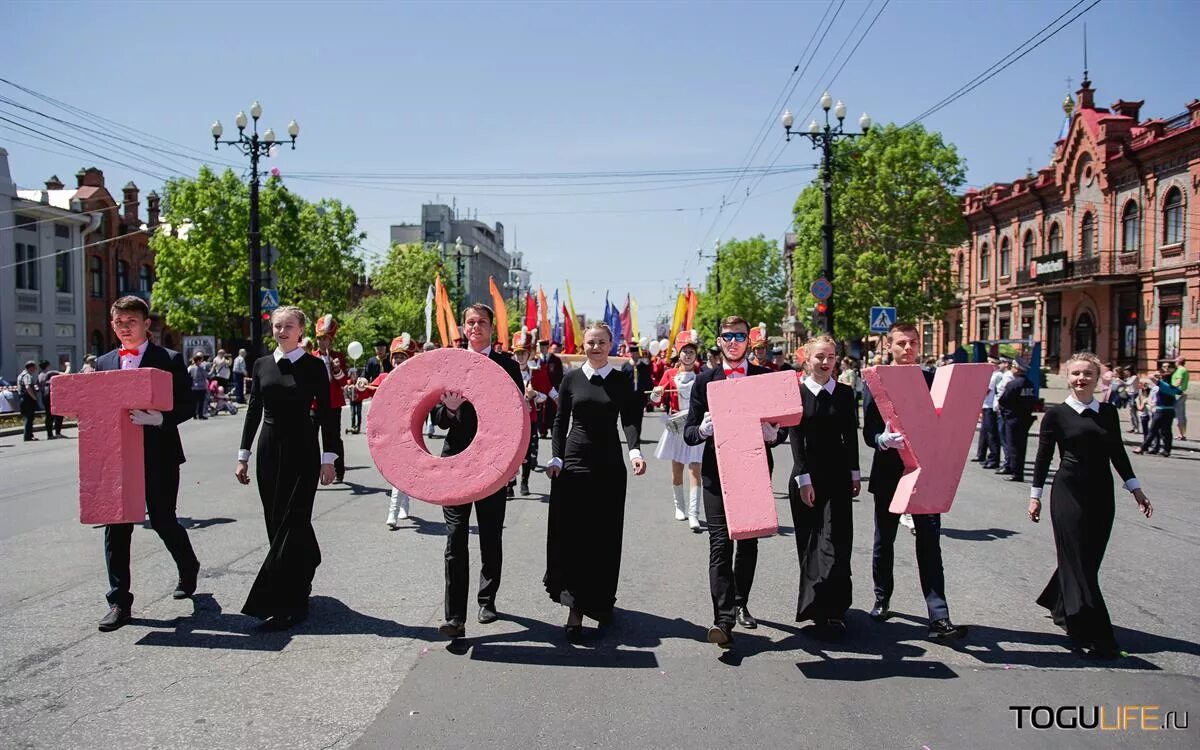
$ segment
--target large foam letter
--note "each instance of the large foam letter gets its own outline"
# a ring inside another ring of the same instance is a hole
[[[920,366],[882,366],[866,368],[863,375],[882,417],[892,430],[905,436],[905,446],[900,452],[905,468],[889,509],[894,513],[931,514],[949,512],[959,485],[993,367],[984,363],[947,365],[937,368],[931,390],[927,388]]]
[[[772,490],[761,426],[764,421],[786,426],[799,424],[804,410],[797,377],[790,371],[752,377],[714,381],[708,386],[708,400],[714,428],[714,439],[729,536],[735,540],[769,536],[777,533],[778,525],[774,494]]]
[[[439,505],[460,505],[487,497],[506,485],[523,461],[529,442],[531,426],[525,400],[508,373],[488,358],[462,349],[438,349],[409,359],[393,370],[379,387],[373,399],[367,427],[368,446],[377,467],[386,480],[409,495]],[[460,391],[473,406],[478,417],[477,434],[465,451],[455,456],[435,457],[427,451],[422,432],[425,417],[447,390]]]
[[[78,417],[79,483],[80,521],[85,524],[141,523],[146,517],[144,443],[144,428],[130,423],[130,409],[151,409],[168,412],[173,408],[172,376],[166,370],[143,368],[58,376],[54,378],[51,408],[54,415]]]

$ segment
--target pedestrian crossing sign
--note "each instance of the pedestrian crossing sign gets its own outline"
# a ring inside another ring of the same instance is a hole
[[[872,333],[887,333],[896,321],[896,309],[893,307],[878,306],[870,308],[869,327]]]
[[[261,308],[264,312],[268,312],[272,311],[280,306],[279,298],[277,289],[269,288],[262,290],[261,299]]]

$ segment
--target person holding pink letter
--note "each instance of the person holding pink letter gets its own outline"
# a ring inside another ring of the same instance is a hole
[[[146,506],[151,526],[163,541],[178,568],[178,579],[173,598],[184,599],[195,593],[200,566],[185,529],[177,522],[176,513],[181,464],[185,461],[177,426],[194,415],[189,379],[182,357],[176,352],[156,345],[148,340],[151,321],[149,306],[141,298],[130,295],[116,300],[110,308],[111,326],[120,343],[120,348],[98,357],[95,367],[97,371],[155,368],[170,372],[173,385],[173,406],[170,412],[137,409],[130,412],[130,422],[143,427],[144,445]],[[115,524],[105,526],[105,556],[110,588],[107,597],[110,609],[99,624],[99,631],[115,631],[130,621],[133,596],[131,592],[130,551],[133,524]]]
[[[1112,529],[1115,512],[1114,492],[1110,465],[1115,468],[1144,516],[1150,519],[1153,509],[1135,476],[1122,440],[1119,411],[1112,403],[1100,403],[1093,395],[1103,367],[1099,359],[1090,352],[1074,354],[1065,364],[1071,394],[1064,403],[1047,409],[1042,423],[1027,516],[1035,523],[1041,519],[1041,496],[1056,446],[1060,453],[1060,463],[1051,488],[1051,516],[1058,566],[1036,603],[1050,611],[1055,623],[1091,658],[1114,659],[1119,653],[1110,618],[1099,585],[1098,574]]]
[[[329,379],[324,362],[307,354],[300,344],[306,317],[298,307],[277,307],[271,315],[272,333],[277,345],[272,355],[259,358],[253,362],[251,394],[234,476],[244,485],[250,484],[249,469],[250,449],[261,422],[263,427],[257,445],[256,477],[270,544],[267,554],[241,612],[263,620],[262,629],[272,631],[285,630],[307,618],[311,583],[322,558],[311,520],[317,483],[328,485],[334,480],[336,454],[332,449],[341,440],[330,403]]]
[[[898,450],[905,446],[905,435],[892,431],[884,421],[870,391],[865,388],[863,405],[863,437],[867,446],[874,449],[869,488],[875,503],[875,533],[872,562],[875,602],[869,614],[872,619],[882,622],[892,616],[889,605],[893,587],[894,543],[901,514],[892,513],[889,508],[905,467]],[[967,627],[952,624],[945,596],[945,584],[940,545],[940,514],[913,514],[919,577],[929,616],[929,637],[938,640],[957,639],[966,635]],[[898,322],[891,326],[887,339],[894,365],[915,365],[920,356],[919,333],[912,323]],[[927,387],[932,385],[933,373],[924,372]]]
[[[812,620],[826,637],[837,638],[845,634],[844,614],[851,604],[852,502],[861,490],[857,438],[856,396],[853,387],[835,381],[833,375],[837,360],[836,343],[830,336],[822,335],[808,341],[804,347],[812,373],[802,380],[803,418],[800,425],[788,428],[794,464],[789,485],[789,494],[800,566],[800,581],[796,621]]]

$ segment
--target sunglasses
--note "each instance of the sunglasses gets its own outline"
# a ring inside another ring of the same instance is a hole
[[[732,332],[728,331],[720,333],[720,338],[726,342],[731,342],[735,341],[739,342],[744,342],[748,339],[748,334],[744,332]]]

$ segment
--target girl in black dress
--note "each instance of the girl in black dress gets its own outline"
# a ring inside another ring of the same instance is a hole
[[[336,444],[337,428],[330,405],[329,381],[324,363],[300,347],[305,323],[304,313],[295,307],[279,307],[271,316],[273,336],[278,345],[272,355],[260,357],[254,362],[250,400],[242,436],[235,476],[243,484],[249,484],[248,464],[250,449],[261,420],[264,426],[257,445],[256,477],[270,543],[268,553],[241,612],[264,619],[264,629],[277,630],[287,629],[307,617],[311,581],[320,562],[320,552],[311,520],[317,482],[326,485],[333,481],[335,452],[320,453],[316,432],[321,431],[321,444],[328,448]]]
[[[1114,516],[1114,494],[1110,462],[1133,495],[1140,511],[1149,519],[1153,509],[1135,477],[1122,440],[1119,414],[1114,406],[1094,399],[1094,391],[1102,369],[1101,361],[1092,353],[1077,353],[1066,362],[1068,383],[1072,392],[1065,402],[1047,410],[1042,423],[1027,517],[1036,524],[1040,519],[1042,490],[1056,445],[1061,458],[1051,491],[1051,516],[1058,566],[1036,603],[1050,610],[1055,623],[1066,630],[1068,636],[1094,658],[1112,658],[1119,654],[1110,619],[1099,585],[1098,574],[1112,528]]]
[[[546,589],[551,599],[570,608],[565,632],[571,641],[581,637],[583,615],[605,624],[611,619],[620,569],[627,474],[616,426],[619,417],[625,433],[629,459],[635,476],[645,473],[646,463],[638,447],[642,399],[634,390],[630,378],[607,363],[613,335],[607,325],[597,324],[585,330],[583,345],[589,361],[566,374],[559,388],[558,408],[553,431],[553,458],[546,472],[552,480],[548,523]]]
[[[801,423],[789,429],[794,465],[789,483],[789,494],[800,566],[800,579],[796,621],[812,620],[830,636],[837,637],[845,633],[844,615],[851,602],[852,502],[861,490],[860,480],[855,395],[852,386],[835,382],[833,375],[837,359],[835,341],[828,336],[818,336],[804,346],[811,374],[802,380],[801,389],[804,411]]]

